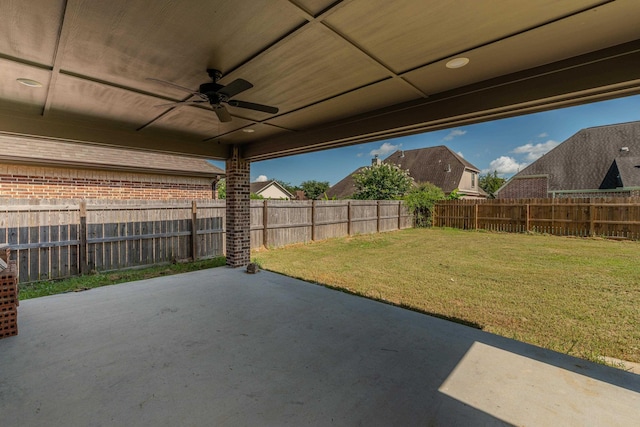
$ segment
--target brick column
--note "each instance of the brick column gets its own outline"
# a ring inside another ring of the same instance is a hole
[[[226,160],[226,264],[230,267],[240,267],[248,265],[250,260],[250,162],[241,158],[238,147],[234,145],[231,158]]]

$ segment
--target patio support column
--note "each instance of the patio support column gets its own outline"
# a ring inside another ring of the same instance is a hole
[[[240,267],[248,265],[250,261],[250,162],[242,158],[238,146],[233,146],[232,157],[226,160],[226,264],[230,267]]]

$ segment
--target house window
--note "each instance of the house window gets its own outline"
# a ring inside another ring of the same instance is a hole
[[[474,188],[475,186],[475,177],[476,177],[474,173],[472,173],[471,176],[471,187]]]

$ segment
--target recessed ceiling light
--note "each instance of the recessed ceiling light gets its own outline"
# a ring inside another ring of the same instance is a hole
[[[446,63],[446,67],[452,69],[459,68],[463,67],[469,63],[469,59],[465,57],[459,57],[451,60]]]
[[[22,84],[29,87],[40,87],[44,86],[39,82],[35,80],[24,78],[18,78],[17,81]]]
[[[243,132],[248,133],[254,133],[255,131],[255,130],[250,128],[246,128],[242,130]]]

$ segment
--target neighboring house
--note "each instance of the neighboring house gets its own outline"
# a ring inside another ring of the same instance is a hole
[[[0,140],[0,198],[34,199],[49,198],[61,199],[76,198],[110,199],[187,200],[213,198],[215,185],[225,172],[204,159],[192,157],[123,149],[104,146],[53,140],[2,136]]]
[[[261,196],[266,199],[281,199],[290,200],[294,199],[294,196],[275,180],[270,180],[272,181],[256,182],[250,183],[250,192],[257,195]]]
[[[560,197],[617,197],[640,196],[640,121],[583,129],[515,175],[496,192],[496,198],[537,198]]]
[[[429,182],[441,188],[447,195],[457,189],[463,198],[467,199],[480,198],[486,198],[487,194],[479,186],[478,182],[480,170],[444,145],[413,150],[397,151],[382,161],[376,157],[372,161],[372,165],[380,163],[398,165],[402,170],[407,170],[416,183],[424,183]],[[359,168],[337,183],[327,191],[327,197],[343,199],[351,197],[356,191],[355,183],[353,176],[365,168]]]

